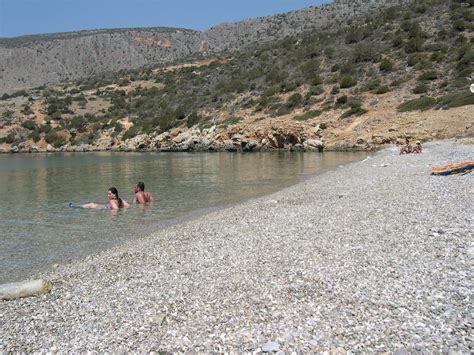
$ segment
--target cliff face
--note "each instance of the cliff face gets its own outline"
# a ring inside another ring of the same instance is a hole
[[[171,61],[197,51],[200,44],[199,33],[194,31],[174,29],[151,29],[147,30],[93,31],[51,36],[39,36],[17,42],[13,39],[0,41],[0,92],[10,92],[14,90],[39,86],[88,76],[108,71],[114,71],[139,68],[149,64]]]
[[[411,0],[387,0],[383,1],[365,0],[336,0],[334,3],[267,17],[263,17],[234,23],[223,23],[204,32],[182,29],[159,28],[104,30],[99,30],[43,35],[26,36],[8,39],[0,39],[0,93],[10,93],[20,89],[26,89],[123,69],[134,69],[150,65],[169,62],[196,53],[229,51],[242,48],[256,42],[266,42],[315,29],[328,29],[343,26],[350,21],[389,6],[409,2]]]

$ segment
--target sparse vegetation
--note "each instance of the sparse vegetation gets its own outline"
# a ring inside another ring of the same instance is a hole
[[[448,9],[441,0],[420,0],[408,6],[398,6],[386,9],[378,16],[352,21],[349,25],[329,26],[324,30],[314,30],[271,42],[248,43],[246,47],[236,46],[236,50],[209,54],[213,59],[203,54],[182,58],[165,70],[163,66],[111,72],[81,79],[70,85],[38,88],[33,92],[23,90],[1,96],[3,101],[17,99],[17,110],[4,110],[1,121],[9,124],[13,121],[30,131],[29,135],[35,142],[44,137],[47,142],[58,146],[70,137],[58,131],[75,129],[79,133],[76,142],[91,142],[98,138],[91,131],[114,128],[107,134],[126,140],[142,133],[160,133],[178,126],[209,128],[216,122],[221,129],[237,124],[248,115],[263,119],[275,120],[287,115],[297,121],[304,121],[318,116],[327,111],[342,112],[341,118],[362,115],[375,105],[365,101],[367,96],[375,100],[384,100],[385,96],[373,96],[392,92],[408,91],[411,99],[399,106],[399,111],[426,110],[432,108],[448,108],[472,104],[471,96],[467,95],[467,77],[474,72],[472,42],[466,32],[472,29],[472,4],[460,6],[455,0]],[[40,116],[34,105],[38,102],[44,104],[42,110],[55,129],[51,125],[37,126],[35,122]],[[126,130],[119,122],[125,118],[134,125]],[[217,117],[230,117],[220,123],[215,121],[216,112],[225,113]],[[203,64],[196,64],[198,60],[209,60]],[[442,10],[448,16],[438,16]],[[8,141],[18,140],[9,136]]]
[[[410,100],[402,104],[397,108],[401,112],[420,110],[421,111],[427,110],[434,107],[436,104],[436,100],[435,98],[426,96],[427,97],[423,97],[416,99]]]

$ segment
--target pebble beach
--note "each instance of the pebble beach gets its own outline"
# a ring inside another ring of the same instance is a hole
[[[72,263],[60,265],[36,277],[52,282],[52,292],[43,295],[0,302],[0,353],[17,352],[278,352],[380,353],[441,352],[473,353],[474,172],[464,175],[430,176],[431,167],[474,160],[474,145],[450,141],[426,143],[422,154],[399,155],[396,147],[385,149],[362,161],[343,166],[276,193],[212,213]]]

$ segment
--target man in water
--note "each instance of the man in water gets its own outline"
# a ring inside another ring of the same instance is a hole
[[[155,201],[153,197],[149,192],[145,192],[145,186],[144,182],[140,181],[135,185],[134,190],[135,195],[133,201],[135,203],[142,204]]]

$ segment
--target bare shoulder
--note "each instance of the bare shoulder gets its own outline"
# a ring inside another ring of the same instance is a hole
[[[154,202],[155,200],[153,196],[148,192],[146,194],[146,200],[149,202]]]

